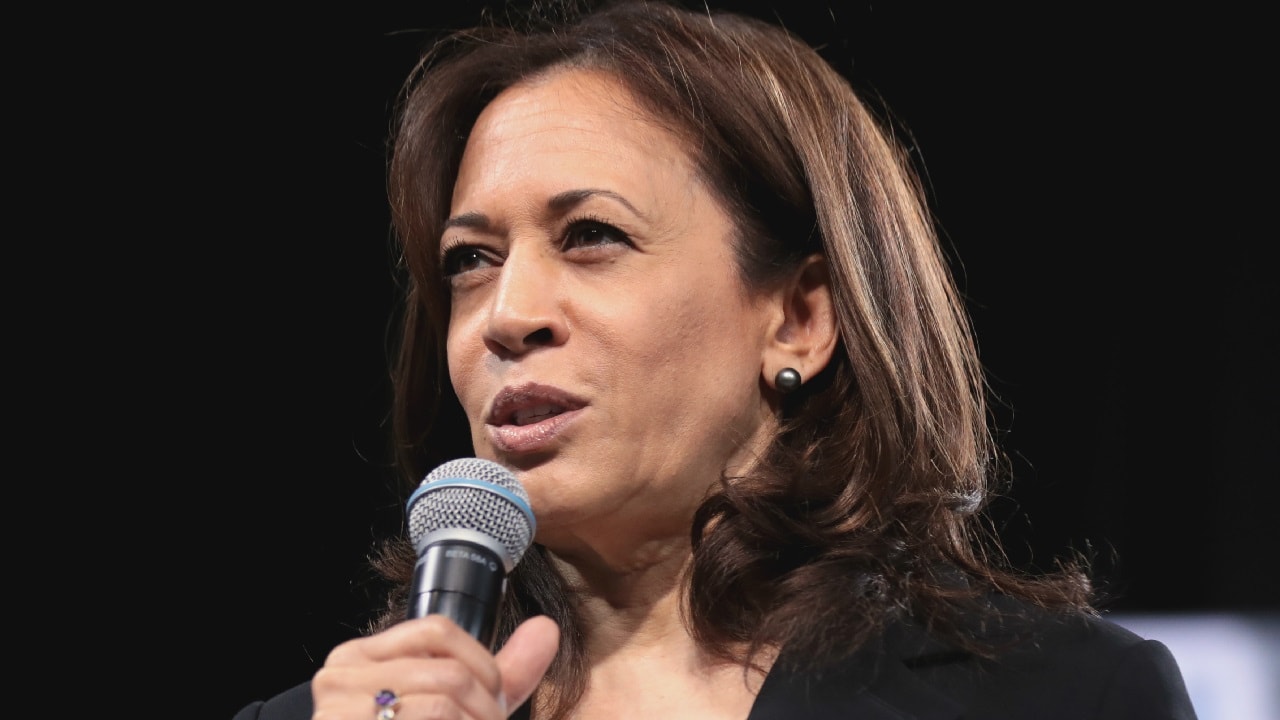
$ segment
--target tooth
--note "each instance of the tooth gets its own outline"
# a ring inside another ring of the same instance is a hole
[[[562,412],[562,409],[554,405],[547,404],[532,407],[520,410],[515,413],[513,417],[513,423],[517,425],[524,425],[533,423]]]

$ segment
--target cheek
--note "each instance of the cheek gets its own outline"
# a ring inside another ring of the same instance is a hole
[[[665,337],[667,345],[675,344],[709,363],[734,363],[742,360],[744,354],[754,350],[753,343],[758,333],[755,316],[738,295],[736,288],[723,286],[720,278],[704,278],[669,291],[652,316],[655,332],[661,337]]]
[[[472,417],[477,410],[474,406],[471,396],[481,390],[475,381],[481,361],[476,348],[482,346],[467,329],[465,324],[458,324],[451,322],[446,341],[446,352],[448,372],[452,386],[468,416]]]
[[[712,282],[703,282],[700,291],[692,292],[687,287],[677,288],[649,307],[642,320],[643,330],[634,333],[629,343],[634,354],[663,386],[673,389],[683,387],[678,393],[698,396],[709,403],[736,402],[742,387],[753,388],[761,360],[760,330],[756,315],[744,306],[733,288],[718,287]]]

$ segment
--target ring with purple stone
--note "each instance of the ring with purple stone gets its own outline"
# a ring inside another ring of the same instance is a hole
[[[384,689],[375,695],[374,701],[377,708],[376,720],[394,720],[398,706],[400,701],[398,697],[392,690]]]

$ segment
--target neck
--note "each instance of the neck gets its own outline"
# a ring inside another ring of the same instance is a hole
[[[685,576],[692,556],[687,544],[681,551],[653,548],[631,557],[626,565],[601,562],[598,557],[550,555],[572,590],[584,633],[589,671],[588,688],[572,717],[584,719],[597,717],[732,718],[745,718],[774,657],[755,658],[762,665],[745,673],[741,663],[708,654],[693,638],[682,611],[686,589]]]
[[[569,586],[588,640],[587,650],[593,666],[600,659],[631,649],[693,644],[681,612],[685,590],[684,577],[691,559],[691,551],[687,544],[679,545],[655,543],[629,555],[624,562],[607,561],[597,555],[585,554],[568,555],[552,554],[552,560]]]

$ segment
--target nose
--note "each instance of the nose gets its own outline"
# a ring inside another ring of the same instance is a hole
[[[514,249],[504,261],[490,308],[485,340],[491,351],[502,357],[518,356],[538,348],[562,344],[568,337],[568,326],[559,302],[560,293],[557,265],[554,260],[527,246],[519,250]]]

